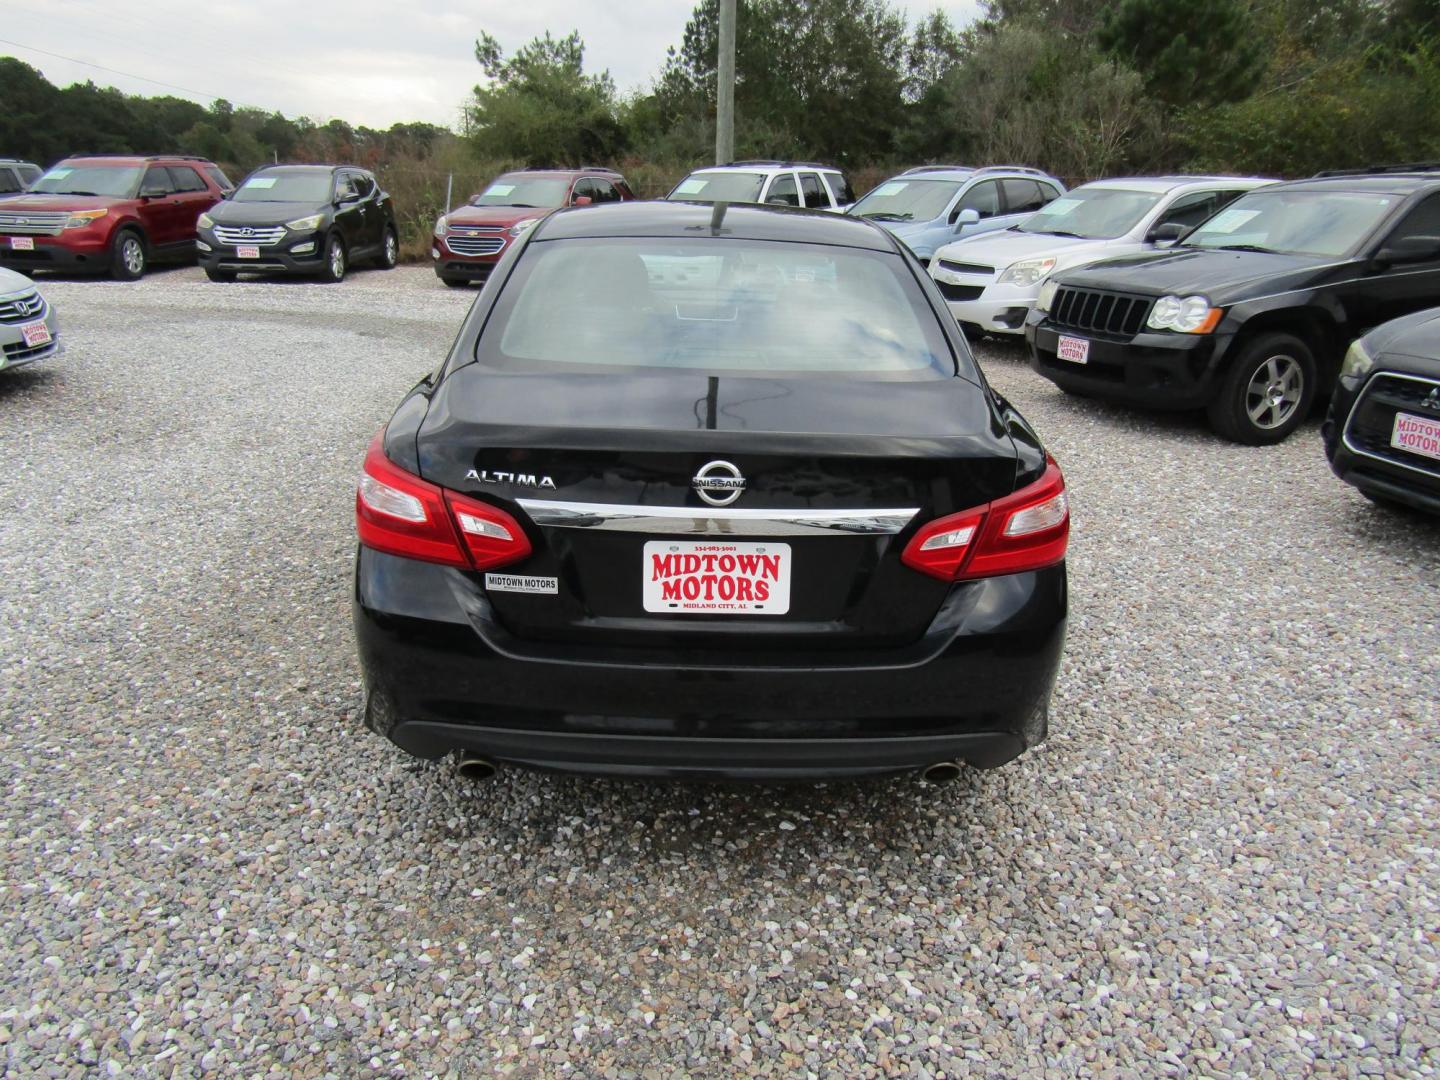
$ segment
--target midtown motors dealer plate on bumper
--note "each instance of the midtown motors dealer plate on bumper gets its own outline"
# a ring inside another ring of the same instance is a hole
[[[643,605],[646,612],[782,615],[788,612],[792,558],[790,545],[782,543],[756,543],[651,541],[644,544]]]

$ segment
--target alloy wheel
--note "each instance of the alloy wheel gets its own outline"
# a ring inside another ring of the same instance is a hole
[[[398,261],[398,241],[394,233],[387,231],[384,243],[384,259],[387,266],[394,266]]]
[[[128,236],[122,241],[121,250],[121,258],[126,269],[131,275],[139,276],[144,268],[144,251],[139,239],[133,236]]]
[[[345,269],[345,256],[343,247],[338,240],[332,238],[329,250],[329,263],[331,276],[337,280],[343,276]]]
[[[1245,408],[1251,422],[1258,428],[1265,430],[1277,429],[1289,421],[1299,406],[1304,392],[1304,373],[1298,361],[1287,355],[1277,355],[1264,360],[1255,370],[1245,390]]]

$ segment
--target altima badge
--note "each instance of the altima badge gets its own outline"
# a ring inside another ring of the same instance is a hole
[[[476,470],[471,468],[466,475],[466,479],[486,483],[504,483],[543,489],[555,489],[556,485],[550,476],[502,471]]]
[[[692,479],[692,486],[701,499],[712,506],[721,507],[728,506],[738,499],[746,487],[746,481],[737,466],[727,461],[715,460],[702,467]]]

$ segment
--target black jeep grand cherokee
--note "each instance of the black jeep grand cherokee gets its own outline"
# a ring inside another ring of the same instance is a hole
[[[1330,174],[1248,192],[1165,251],[1112,260],[1062,274],[1045,285],[1025,330],[1034,368],[1066,391],[1150,407],[1177,409],[1206,408],[1213,430],[1235,441],[1256,445],[1280,442],[1303,421],[1317,397],[1328,397],[1348,344],[1371,326],[1436,303],[1440,296],[1440,166],[1401,166],[1389,169]]]

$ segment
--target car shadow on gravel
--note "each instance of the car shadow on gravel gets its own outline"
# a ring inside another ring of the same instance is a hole
[[[0,400],[15,398],[60,386],[64,381],[63,374],[54,368],[46,366],[48,360],[41,360],[32,365],[11,370],[0,369]]]

